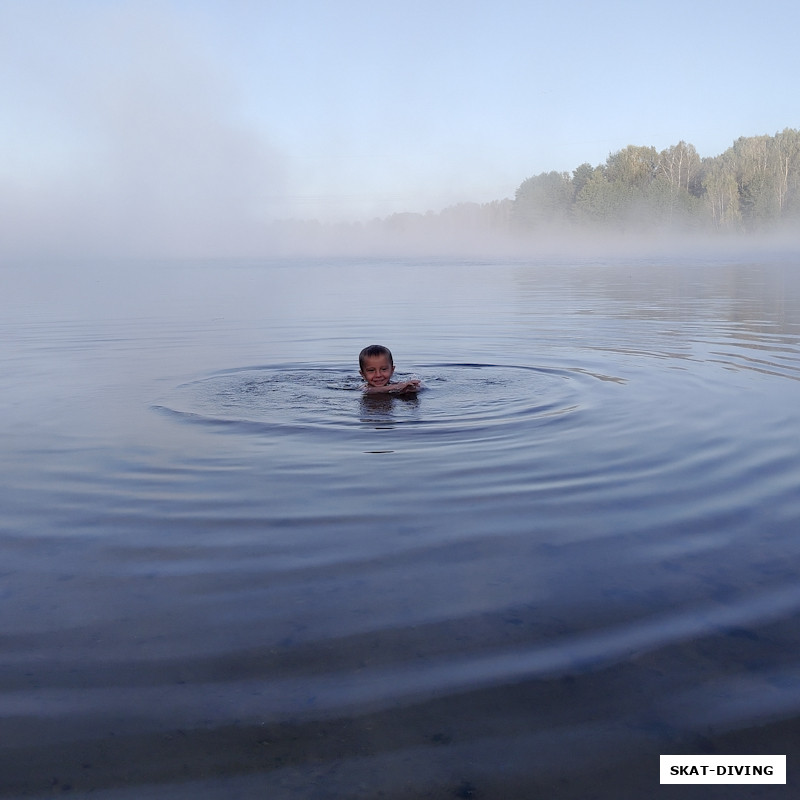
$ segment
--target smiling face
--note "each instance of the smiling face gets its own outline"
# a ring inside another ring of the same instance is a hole
[[[370,387],[379,387],[387,385],[394,371],[394,367],[388,355],[365,356],[360,372],[362,376]]]

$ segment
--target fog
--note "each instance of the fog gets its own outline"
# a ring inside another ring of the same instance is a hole
[[[0,232],[4,257],[182,256],[254,254],[262,249],[268,200],[284,192],[285,173],[281,155],[264,134],[242,118],[235,92],[220,69],[204,60],[175,29],[171,19],[148,3],[146,13],[106,9],[89,29],[64,15],[63,37],[73,37],[74,47],[41,57],[50,44],[47,33],[38,33],[39,58],[17,54],[19,69],[49,69],[54,72],[30,83],[37,89],[20,101],[22,123],[7,133],[9,150],[16,156],[0,175]]]
[[[9,124],[0,133],[0,145],[13,156],[0,166],[0,257],[3,261],[150,258],[268,257],[276,255],[339,254],[434,250],[464,249],[451,224],[446,231],[385,229],[368,217],[341,224],[305,216],[306,195],[322,184],[298,185],[297,155],[276,144],[267,120],[249,111],[244,93],[228,63],[201,46],[199,38],[184,28],[186,21],[164,6],[148,2],[97,7],[92,15],[48,3],[32,2],[27,11],[0,9],[1,87],[10,103]],[[339,171],[328,166],[326,175],[316,176],[323,184]],[[282,75],[264,74],[264,82],[282,81]],[[272,108],[276,120],[292,110]],[[410,201],[409,211],[430,211]],[[398,188],[390,185],[383,190],[387,196]],[[340,187],[343,198],[353,188]]]
[[[509,129],[526,141],[530,123],[516,117],[520,97],[509,89],[507,126],[485,122],[487,106],[504,86],[511,63],[491,70],[497,54],[508,49],[502,37],[478,54],[471,89],[463,108],[451,81],[462,77],[457,47],[439,66],[442,74],[419,71],[415,45],[418,27],[410,22],[393,52],[405,62],[380,61],[382,45],[357,27],[366,17],[346,8],[336,30],[359,52],[345,53],[334,35],[297,28],[298,18],[241,4],[190,12],[179,3],[32,2],[0,6],[0,83],[6,116],[0,138],[6,157],[0,165],[0,260],[265,257],[293,255],[542,255],[741,245],[739,236],[706,238],[672,231],[629,232],[621,236],[553,226],[521,233],[508,223],[511,200],[538,150],[533,140],[520,146],[513,169],[504,157]],[[434,56],[445,43],[435,29],[425,32],[425,52]],[[395,101],[380,83],[393,75],[404,102]],[[382,14],[371,11],[369,31],[386,33]],[[474,27],[464,34],[483,35],[480,15],[461,21]],[[590,155],[597,142],[581,132],[580,150]],[[368,95],[350,84],[366,73]],[[562,140],[551,131],[547,159]],[[514,13],[492,17],[513,28]],[[336,57],[334,79],[326,75],[329,58]],[[259,28],[261,36],[248,39],[248,25]],[[356,204],[369,179],[371,195]],[[210,33],[231,18],[230,30]],[[439,8],[436,24],[449,24]]]

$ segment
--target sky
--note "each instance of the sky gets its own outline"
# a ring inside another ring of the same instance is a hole
[[[366,221],[404,211],[426,213],[460,202],[485,202],[512,197],[522,180],[539,173],[604,162],[610,153],[632,144],[665,148],[684,139],[703,156],[718,156],[738,138],[800,127],[798,92],[800,5],[794,0],[768,0],[757,5],[741,0],[630,0],[492,0],[405,0],[401,3],[376,0],[0,0],[0,255],[35,253],[75,255],[110,252],[163,255],[233,255],[259,252],[268,222],[289,218],[339,222]]]

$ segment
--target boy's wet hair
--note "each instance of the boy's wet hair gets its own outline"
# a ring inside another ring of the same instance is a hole
[[[387,356],[391,365],[393,366],[393,357],[391,351],[385,346],[375,344],[366,347],[359,353],[359,369],[363,370],[365,359],[380,356]]]

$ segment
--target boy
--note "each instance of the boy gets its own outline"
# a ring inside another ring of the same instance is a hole
[[[359,355],[359,372],[368,384],[363,390],[369,394],[386,393],[402,393],[417,392],[421,387],[420,381],[415,379],[394,383],[389,383],[394,371],[393,357],[389,349],[380,345],[371,345],[363,349]]]

